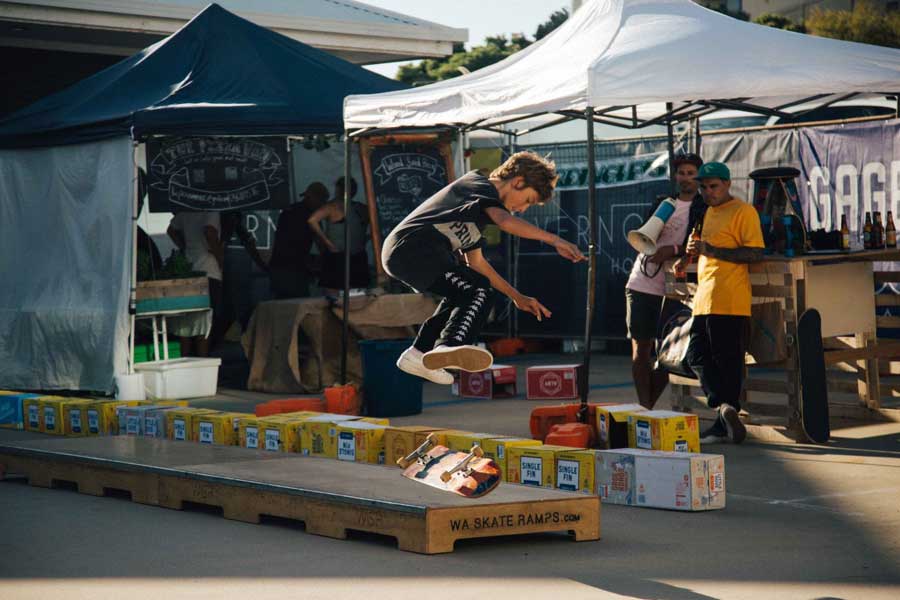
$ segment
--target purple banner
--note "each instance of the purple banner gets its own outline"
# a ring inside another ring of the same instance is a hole
[[[798,135],[801,181],[809,181],[807,186],[800,185],[800,197],[807,223],[811,230],[822,228],[829,231],[840,227],[842,215],[846,215],[853,245],[861,245],[858,234],[864,222],[866,212],[880,211],[885,219],[887,212],[900,213],[900,120],[895,120],[799,129]]]

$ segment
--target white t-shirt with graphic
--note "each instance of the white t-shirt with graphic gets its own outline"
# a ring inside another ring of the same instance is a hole
[[[645,255],[641,253],[636,258],[625,288],[635,291],[660,296],[665,295],[665,277],[664,270],[661,265],[650,262]],[[692,201],[684,201],[677,198],[675,211],[665,224],[657,242],[657,247],[683,244],[689,223]]]

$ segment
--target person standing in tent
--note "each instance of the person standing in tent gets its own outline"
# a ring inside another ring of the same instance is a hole
[[[325,185],[318,180],[309,184],[300,195],[300,201],[292,204],[279,215],[270,261],[271,290],[276,299],[307,297],[312,277],[311,258],[310,254],[314,235],[308,221],[311,215],[327,202],[329,193]]]
[[[351,201],[357,191],[357,182],[350,178],[350,214],[344,214],[344,176],[336,181],[334,199],[315,211],[308,219],[308,224],[324,249],[319,284],[327,295],[337,296],[344,289],[344,276],[345,252],[350,251],[350,288],[366,288],[369,284],[369,270],[366,249],[366,233],[368,226],[367,206]],[[348,226],[350,230],[349,249],[345,249],[345,230]],[[320,224],[325,221],[324,231]]]
[[[699,184],[695,178],[703,161],[697,154],[682,154],[675,157],[672,163],[678,192],[675,211],[666,222],[657,239],[657,252],[650,256],[639,254],[636,258],[625,289],[627,333],[632,342],[632,375],[640,405],[649,409],[653,407],[668,383],[668,373],[654,370],[652,365],[661,316],[664,312],[669,313],[671,301],[664,301],[665,291],[665,275],[663,264],[684,254],[690,233],[695,226],[701,225],[707,207],[698,192]],[[661,196],[653,205],[648,216],[652,215],[666,196]]]
[[[222,269],[224,258],[224,247],[220,239],[221,226],[219,212],[178,212],[173,218],[166,232],[179,249],[192,264],[195,271],[204,272],[208,278],[210,303],[214,319],[221,309],[222,295]],[[182,338],[182,355],[209,356],[209,339],[205,336],[195,336],[190,338]]]
[[[532,314],[539,320],[552,314],[535,298],[523,295],[498,274],[482,255],[484,228],[493,223],[508,234],[543,242],[553,247],[562,257],[577,263],[586,259],[576,246],[513,215],[551,199],[557,176],[554,164],[530,152],[520,152],[513,155],[487,177],[476,171],[464,175],[426,200],[399,223],[386,238],[382,250],[382,262],[388,274],[416,290],[434,293],[443,298],[434,314],[423,323],[413,345],[402,353],[397,363],[400,370],[440,384],[452,384],[453,376],[444,369],[484,370],[492,366],[493,356],[486,350],[474,345],[490,311],[490,297],[495,290],[509,297],[519,309]]]
[[[703,223],[701,239],[690,239],[687,249],[687,255],[698,256],[698,283],[693,306],[693,320],[687,354],[687,362],[698,377],[708,400],[709,407],[717,409],[717,418],[713,425],[701,434],[701,443],[731,442],[740,444],[746,436],[746,429],[739,417],[740,404],[751,313],[751,285],[748,265],[764,259],[764,243],[758,214],[753,206],[732,195],[730,169],[723,163],[713,162],[702,165],[697,175],[702,195],[708,207]]]

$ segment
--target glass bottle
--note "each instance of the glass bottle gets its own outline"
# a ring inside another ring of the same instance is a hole
[[[880,249],[885,247],[885,231],[883,226],[880,211],[875,211],[873,217],[872,240],[872,249]]]
[[[850,251],[850,232],[847,223],[846,215],[842,213],[841,222],[841,226],[840,230],[841,234],[841,250],[846,251]]]
[[[872,221],[870,212],[866,212],[865,223],[863,229],[863,243],[864,249],[872,249]]]
[[[887,216],[887,224],[885,236],[886,246],[892,248],[897,248],[897,240],[896,231],[892,216],[892,211],[888,211]]]

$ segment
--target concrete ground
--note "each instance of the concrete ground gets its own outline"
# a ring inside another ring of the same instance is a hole
[[[226,520],[211,510],[176,511],[136,504],[119,498],[99,498],[68,491],[33,488],[18,479],[0,481],[0,598],[85,598],[162,597],[357,598],[374,599],[487,597],[494,598],[624,598],[696,600],[714,598],[900,598],[900,423],[855,424],[835,428],[833,441],[826,447],[793,444],[753,443],[703,447],[726,456],[727,509],[715,512],[688,513],[603,505],[601,541],[577,543],[560,534],[461,541],[453,554],[425,556],[397,551],[393,539],[360,533],[342,541],[305,534],[299,524],[281,522],[254,525]],[[454,399],[446,388],[426,384],[422,415],[391,419],[395,424],[422,424],[527,436],[530,410],[541,404],[520,399],[484,401]],[[635,401],[627,357],[596,355],[591,367],[591,401]],[[267,395],[225,389],[217,397],[192,404],[231,410],[249,410]],[[570,362],[572,357],[554,356],[514,361],[521,369],[535,362]],[[0,440],[22,438],[32,434],[0,430]]]

